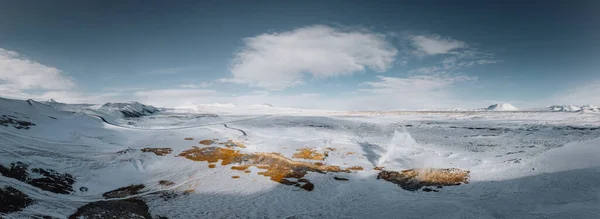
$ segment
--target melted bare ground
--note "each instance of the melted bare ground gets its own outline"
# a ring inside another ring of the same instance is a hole
[[[378,174],[378,179],[382,179],[397,184],[404,189],[411,191],[415,191],[423,187],[430,186],[448,186],[459,185],[463,183],[468,183],[470,171],[453,168],[449,169],[440,169],[427,168],[423,169],[410,169],[399,172],[393,171],[383,171]]]
[[[184,151],[178,155],[194,161],[207,161],[211,165],[221,160],[221,165],[237,164],[236,166],[232,166],[231,169],[241,171],[246,171],[251,166],[264,170],[258,174],[268,177],[273,181],[288,185],[293,185],[311,191],[315,187],[307,180],[302,178],[309,172],[325,173],[328,172],[350,172],[349,169],[342,169],[338,166],[324,165],[326,164],[317,165],[313,163],[292,160],[278,153],[256,153],[246,154],[229,148],[209,147],[203,148],[193,147],[192,149]],[[291,179],[298,179],[293,181]]]

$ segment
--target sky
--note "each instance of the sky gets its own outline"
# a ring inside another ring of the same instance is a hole
[[[426,108],[482,108],[494,103],[510,103],[519,108],[541,107],[554,104],[600,104],[600,1],[336,1],[51,1],[0,1],[0,97],[42,100],[52,99],[68,103],[95,103],[137,101],[158,106],[177,107],[217,103],[241,106],[267,103],[276,106],[315,109],[359,110],[421,109]]]

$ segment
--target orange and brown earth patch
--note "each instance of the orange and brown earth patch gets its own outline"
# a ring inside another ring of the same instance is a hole
[[[278,153],[253,153],[247,154],[228,148],[210,147],[202,148],[195,147],[185,151],[178,155],[194,161],[207,161],[211,165],[221,160],[221,165],[239,164],[231,167],[232,170],[245,171],[251,166],[264,170],[264,171],[257,174],[268,177],[273,181],[288,185],[293,185],[304,189],[310,191],[314,190],[314,185],[307,180],[302,178],[309,172],[325,173],[330,172],[350,172],[349,169],[342,169],[338,166],[326,165],[317,165],[312,163],[292,160]],[[298,180],[292,181],[294,179]]]
[[[171,148],[144,148],[140,150],[143,152],[150,152],[154,153],[159,156],[166,156],[164,155],[169,154],[173,151],[172,150]]]
[[[203,140],[199,142],[199,144],[204,145],[210,145],[214,143],[214,141],[210,139],[206,139],[208,140]]]
[[[223,145],[228,148],[237,148],[235,147],[242,148],[246,148],[246,147],[243,143],[237,142],[231,141],[233,140],[229,140],[225,142],[220,142],[219,144]]]
[[[215,144],[223,145],[228,148],[246,148],[246,144],[245,146],[243,143],[232,141],[234,140],[228,140],[224,142],[218,142],[219,139],[207,139],[199,142],[199,144],[209,146]]]
[[[377,179],[383,179],[399,185],[401,187],[406,190],[415,191],[423,187],[430,186],[448,186],[459,185],[463,183],[468,183],[470,171],[453,168],[449,169],[440,169],[427,168],[423,169],[410,169],[399,172],[391,171],[383,171],[379,173]]]
[[[237,176],[232,176],[233,179],[237,179],[241,177],[239,176],[235,175]]]
[[[359,166],[353,166],[346,169],[351,170],[357,171],[364,170],[363,167]]]
[[[175,183],[171,181],[165,180],[160,180],[158,183],[163,186],[171,186],[175,185]]]
[[[295,158],[311,160],[324,160],[327,154],[325,153],[319,153],[315,150],[317,149],[307,148],[301,148],[296,150],[297,152],[291,157]]]

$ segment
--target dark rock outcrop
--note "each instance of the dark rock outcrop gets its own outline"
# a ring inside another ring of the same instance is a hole
[[[0,164],[0,174],[6,177],[15,179],[46,191],[48,191],[59,194],[69,194],[74,192],[72,186],[75,182],[75,178],[71,175],[66,173],[59,173],[53,170],[49,169],[35,168],[31,169],[31,172],[41,175],[41,177],[34,178],[30,176],[28,171],[29,167],[27,164],[20,162],[11,163],[10,167],[5,167]]]
[[[115,190],[110,191],[103,194],[103,197],[108,199],[113,198],[123,198],[137,194],[139,194],[141,190],[145,188],[145,185],[141,184],[137,184],[139,185],[132,185],[124,187],[119,188]]]
[[[31,122],[27,121],[19,120],[12,118],[6,115],[2,115],[0,118],[0,125],[7,127],[10,125],[17,129],[26,129],[26,130],[30,129],[31,126],[35,126],[35,124]]]
[[[73,214],[68,219],[78,219],[82,218],[87,219],[152,219],[148,205],[144,201],[136,199],[128,199],[124,200],[99,201],[90,203],[85,205],[81,207]]]
[[[0,188],[0,214],[6,214],[19,211],[34,203],[34,200],[24,193],[13,187],[9,186],[4,188]]]

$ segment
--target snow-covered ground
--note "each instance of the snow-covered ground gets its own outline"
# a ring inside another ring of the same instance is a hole
[[[146,202],[152,217],[183,218],[600,218],[600,112],[569,112],[469,111],[435,112],[431,111],[353,112],[302,110],[260,106],[240,109],[234,106],[206,106],[166,110],[134,118],[121,118],[105,109],[84,105],[59,105],[17,100],[0,99],[0,143],[0,165],[7,167],[12,163],[21,162],[32,168],[42,168],[73,175],[72,193],[62,194],[41,189],[14,177],[0,176],[0,188],[12,186],[35,201],[20,210],[0,216],[8,218],[28,218],[46,216],[65,219],[87,203],[135,197]],[[215,144],[229,140],[246,145],[235,149],[244,154],[275,152],[296,161],[313,162],[293,157],[299,148],[312,148],[319,152],[328,151],[328,155],[322,163],[347,168],[360,165],[364,170],[345,172],[308,173],[304,178],[314,184],[314,190],[309,191],[275,182],[259,173],[261,169],[251,165],[249,173],[230,169],[232,165],[217,164],[211,169],[206,161],[196,161],[177,155],[193,147],[206,148],[201,140],[213,140],[213,146],[224,148],[226,144]],[[457,168],[470,171],[469,184],[439,188],[439,192],[407,191],[390,182],[376,179],[379,172],[373,167],[382,167],[390,172],[416,168]],[[141,193],[121,198],[104,198],[103,193],[137,183],[145,186]],[[143,152],[142,148],[171,148],[172,152],[164,156]],[[108,124],[91,114],[98,116],[113,115]],[[41,177],[30,170],[30,178]],[[345,181],[335,180],[333,176],[349,179]]]

